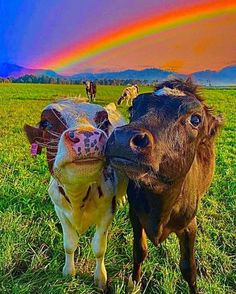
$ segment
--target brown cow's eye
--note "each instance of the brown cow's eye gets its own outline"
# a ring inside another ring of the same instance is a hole
[[[201,122],[201,116],[196,114],[193,114],[190,119],[190,123],[195,127],[197,127]]]

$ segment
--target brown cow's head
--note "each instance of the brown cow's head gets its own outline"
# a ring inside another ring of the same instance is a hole
[[[215,117],[207,106],[203,102],[202,98],[198,95],[196,87],[189,78],[185,81],[179,80],[168,81],[159,85],[153,93],[148,93],[140,95],[134,100],[133,105],[130,109],[130,123],[115,130],[109,138],[106,148],[106,154],[111,160],[113,166],[125,172],[129,178],[148,185],[168,185],[185,176],[190,168],[195,157],[203,144],[210,144],[221,123],[221,117]]]
[[[51,104],[45,108],[41,115],[41,120],[37,127],[26,125],[25,130],[30,142],[36,149],[33,150],[34,153],[40,153],[42,147],[46,147],[48,164],[51,173],[63,184],[76,182],[77,184],[95,179],[94,177],[100,176],[99,171],[104,166],[105,160],[103,152],[104,148],[111,125],[108,118],[108,114],[105,108],[94,104],[82,103],[77,104],[69,100],[67,101],[61,101]]]

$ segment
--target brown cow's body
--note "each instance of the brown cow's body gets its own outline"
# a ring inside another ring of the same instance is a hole
[[[156,246],[164,241],[170,233],[175,232],[179,239],[181,255],[180,268],[184,278],[188,282],[191,293],[197,293],[196,282],[196,267],[194,255],[194,245],[197,227],[196,222],[196,214],[199,201],[208,188],[212,180],[215,159],[214,148],[215,135],[221,121],[221,117],[215,117],[203,102],[201,97],[197,94],[195,86],[188,80],[184,82],[177,80],[161,84],[154,93],[149,93],[138,96],[135,100],[131,112],[131,124],[116,129],[108,141],[106,149],[107,156],[111,159],[112,165],[125,173],[131,179],[129,183],[127,193],[130,205],[130,217],[134,234],[134,263],[132,281],[138,284],[141,273],[141,265],[147,254],[146,235]]]

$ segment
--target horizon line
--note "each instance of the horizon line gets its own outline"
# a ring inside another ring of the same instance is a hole
[[[0,66],[2,64],[14,65],[20,67],[24,68],[22,69],[37,71],[50,71],[54,72],[58,75],[68,77],[79,74],[92,74],[97,75],[95,74],[112,73],[117,73],[127,71],[129,70],[134,71],[138,71],[140,72],[149,69],[161,70],[162,71],[174,73],[184,75],[191,75],[200,72],[210,71],[214,72],[218,72],[228,67],[236,66],[236,63],[234,63],[220,67],[220,69],[219,70],[215,70],[208,68],[202,70],[190,72],[190,73],[183,72],[179,72],[174,70],[168,69],[167,68],[165,69],[157,67],[146,67],[141,69],[129,68],[118,70],[97,71],[95,72],[91,70],[92,71],[81,71],[70,74],[64,74],[58,73],[58,71],[48,68],[37,68],[29,67],[22,65],[16,64],[18,63],[13,63],[5,61],[6,62],[0,62]]]

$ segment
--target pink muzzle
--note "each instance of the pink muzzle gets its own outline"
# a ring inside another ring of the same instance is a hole
[[[105,133],[100,130],[96,129],[97,130],[85,130],[75,129],[73,130],[68,130],[65,134],[65,138],[66,142],[70,145],[75,152],[78,157],[79,158],[100,157],[102,157],[107,139]]]

